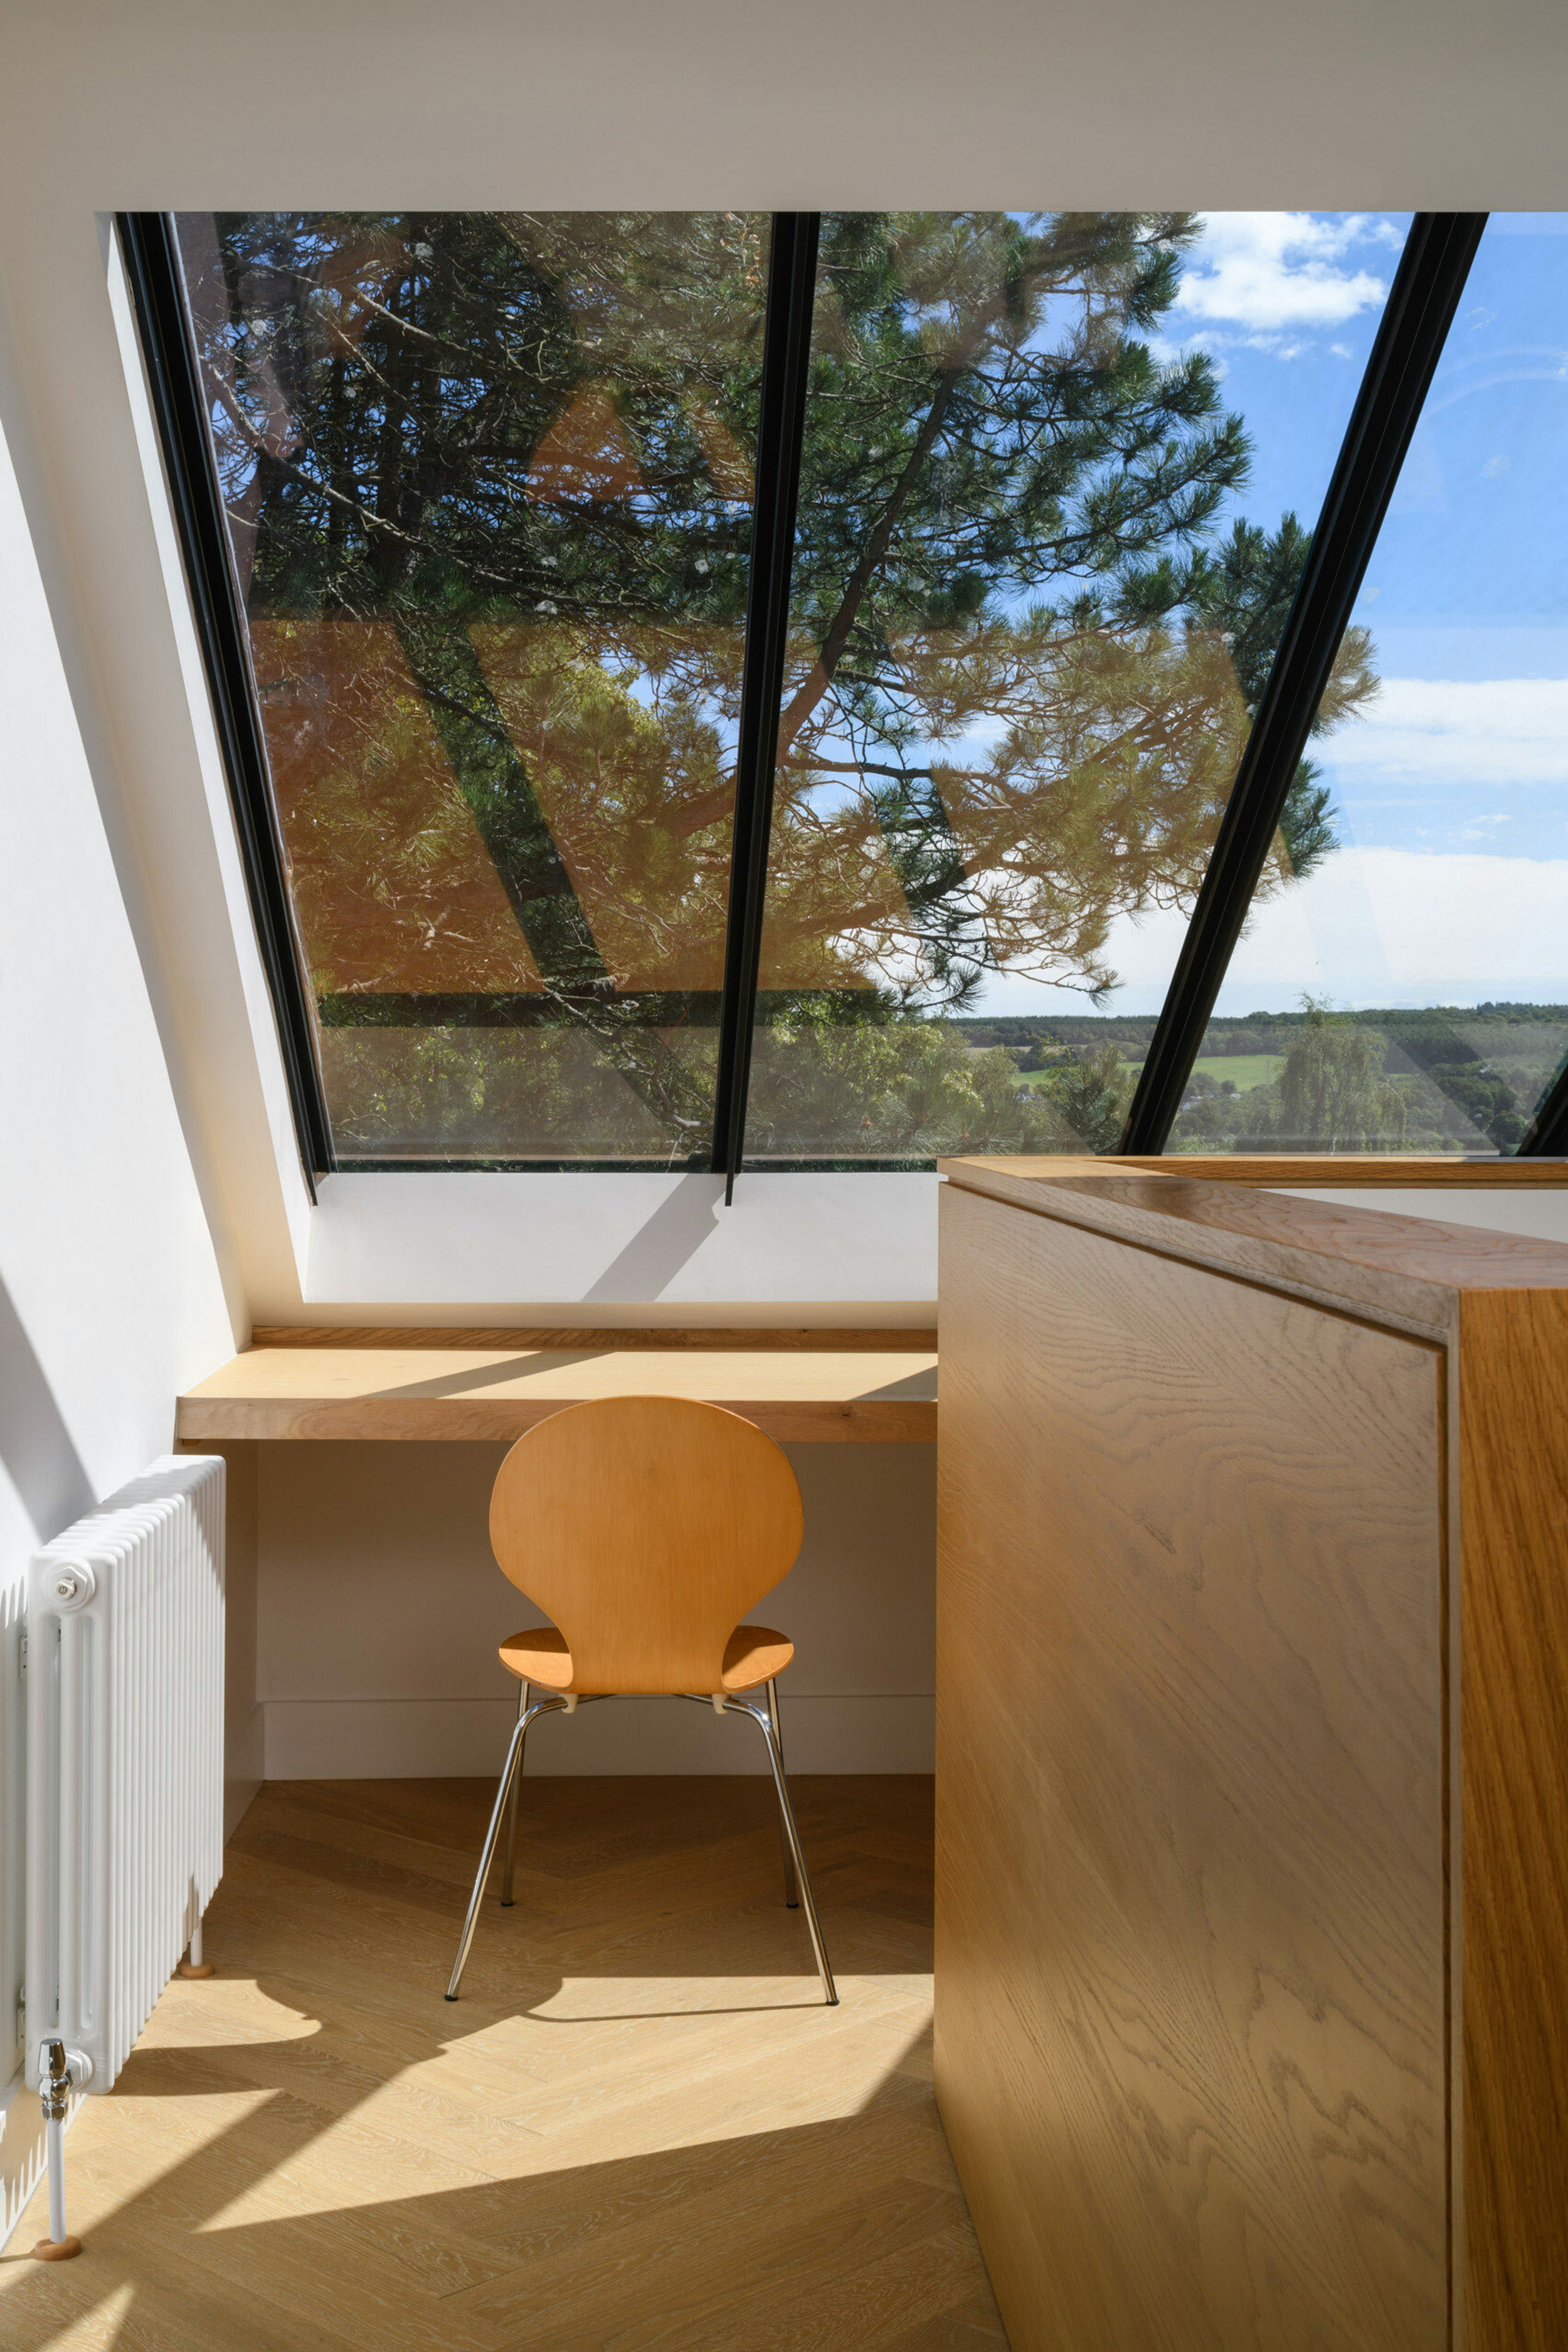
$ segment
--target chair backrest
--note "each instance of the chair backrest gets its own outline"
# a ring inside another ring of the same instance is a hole
[[[783,1578],[799,1552],[804,1523],[798,1483],[782,1450],[751,1423],[709,1402],[633,1396],[585,1402],[553,1413],[517,1440],[499,1469],[490,1507],[490,1536],[496,1557],[506,1575],[555,1622],[571,1654],[574,1690],[716,1693],[727,1639],[749,1608]]]

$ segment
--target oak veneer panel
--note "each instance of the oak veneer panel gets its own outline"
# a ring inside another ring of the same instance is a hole
[[[1104,1166],[1142,1169],[1212,1181],[1268,1186],[1364,1188],[1561,1189],[1568,1178],[1568,1161],[1542,1158],[1469,1160],[1452,1155],[1217,1155],[1177,1153],[1166,1155],[1115,1155],[1103,1160]]]
[[[942,1201],[944,1417],[939,1486],[937,2094],[1015,2352],[1433,2352],[1447,2341],[1448,2209],[1446,2080],[1442,1350],[949,1185]]]
[[[549,1687],[590,1694],[713,1692],[753,1686],[790,1662],[789,1638],[768,1634],[774,1656],[745,1658],[747,1682],[728,1646],[737,1633],[762,1633],[740,1622],[782,1580],[799,1554],[805,1526],[799,1485],[784,1453],[749,1421],[689,1400],[633,1397],[596,1401],[552,1416],[508,1453],[497,1476],[488,1516],[491,1545],[503,1573],[552,1622],[569,1654],[526,1663],[527,1633],[510,1670]]]
[[[1504,1294],[1467,1295],[1460,1307],[1459,1436],[1462,1548],[1463,2162],[1469,2352],[1560,2352],[1568,2342],[1568,2264],[1563,2256],[1564,2207],[1568,2202],[1568,1295],[1520,1298]]]
[[[1103,1162],[1001,1156],[942,1161],[938,1165],[953,1185],[1135,1244],[1299,1295],[1446,1342],[1453,1324],[1455,1295],[1463,1290],[1568,1288],[1568,1245],[1237,1185],[1201,1181],[1163,1172],[1110,1171]]]
[[[717,1402],[752,1421],[778,1442],[922,1442],[936,1436],[936,1359],[933,1351],[894,1347],[885,1351],[656,1349],[509,1348],[504,1346],[462,1349],[268,1347],[248,1349],[178,1400],[179,1438],[512,1440],[566,1404],[616,1394],[654,1394]]]

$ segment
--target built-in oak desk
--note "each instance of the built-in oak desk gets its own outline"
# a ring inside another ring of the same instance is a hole
[[[930,1442],[936,1435],[936,1334],[929,1331],[699,1331],[292,1330],[258,1330],[250,1348],[178,1399],[179,1440],[511,1440],[565,1405],[592,1398],[633,1393],[685,1397],[720,1404],[751,1420],[779,1442]]]

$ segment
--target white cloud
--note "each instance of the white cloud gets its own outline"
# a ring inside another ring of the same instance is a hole
[[[1255,907],[1233,957],[1216,1010],[1222,1014],[1291,1010],[1306,992],[1344,1005],[1469,1004],[1489,1000],[1568,1003],[1568,858],[1539,859],[1468,853],[1345,848],[1332,856],[1303,882],[1282,887]],[[1103,951],[1122,983],[1103,1009],[1109,1013],[1155,1012],[1161,1006],[1186,929],[1186,917],[1169,910],[1113,922]],[[1000,976],[986,990],[983,1011],[1050,1016],[1093,1010],[1082,995]]]
[[[1389,677],[1366,710],[1313,748],[1333,768],[1362,780],[1375,775],[1393,782],[1419,781],[1434,785],[1460,782],[1480,784],[1568,784],[1568,678],[1456,680]]]
[[[1202,236],[1184,273],[1176,308],[1198,320],[1228,323],[1270,335],[1286,328],[1334,327],[1384,299],[1385,281],[1372,271],[1346,264],[1347,249],[1382,234],[1384,226],[1361,215],[1326,217],[1306,213],[1233,213],[1207,215]]]
[[[1291,1009],[1306,990],[1348,1004],[1469,1003],[1489,999],[1568,1003],[1568,858],[1496,854],[1521,831],[1537,839],[1543,817],[1552,819],[1552,838],[1568,840],[1568,677],[1462,680],[1391,677],[1364,714],[1312,748],[1329,769],[1339,771],[1351,815],[1385,784],[1417,815],[1425,799],[1450,845],[1443,850],[1342,847],[1304,881],[1281,889],[1253,910],[1216,1008],[1222,1013]],[[1161,1004],[1186,929],[1186,916],[1171,910],[1115,920],[1103,953],[1121,981],[1105,1011],[1155,1013]],[[1000,975],[988,985],[983,1010],[1040,1015],[1091,1010],[1082,995]],[[1466,803],[1463,826],[1456,824],[1453,798],[1438,806],[1438,796],[1458,785],[1472,793],[1510,786],[1555,787],[1566,796],[1506,811]]]
[[[1282,889],[1255,909],[1228,974],[1227,994],[1323,991],[1341,1003],[1396,1004],[1548,996],[1555,1002],[1568,1000],[1568,859],[1533,859],[1466,853],[1428,854],[1397,849],[1345,849],[1327,860],[1304,883]]]

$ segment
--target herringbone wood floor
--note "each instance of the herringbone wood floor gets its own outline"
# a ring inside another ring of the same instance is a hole
[[[268,1784],[237,1832],[206,1929],[215,1979],[170,1985],[112,2095],[89,2102],[68,2137],[69,2221],[87,2243],[77,2263],[40,2266],[23,2254],[47,2224],[40,2195],[0,2263],[0,2339],[10,2352],[113,2345],[133,2352],[335,2352],[339,2347],[720,2352],[993,2352],[1005,2342],[936,2111],[929,2083],[930,1782],[847,1777],[797,1783],[801,1826],[842,2001],[821,2008],[801,1916],[783,1908],[771,1793],[759,1780],[538,1780],[526,1787],[515,1909],[486,1903],[460,2004],[441,2000],[491,1791],[476,1781]]]

